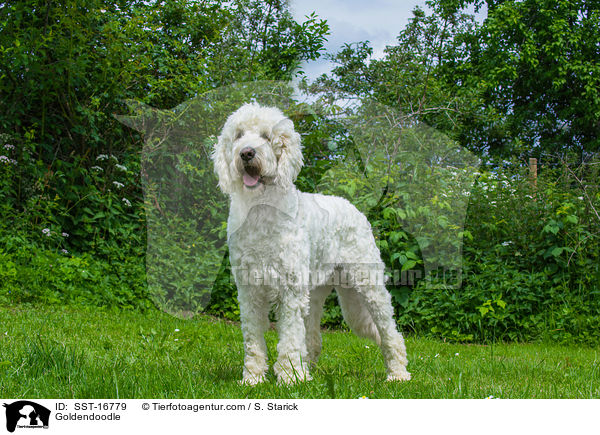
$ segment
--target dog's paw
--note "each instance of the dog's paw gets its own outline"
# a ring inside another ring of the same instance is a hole
[[[395,381],[407,381],[411,380],[411,374],[407,371],[402,371],[404,372],[392,373],[394,374],[389,374],[386,380],[386,381],[390,382]]]
[[[312,380],[308,370],[308,366],[306,363],[297,365],[298,368],[290,364],[277,362],[274,366],[274,370],[277,376],[277,380],[279,384],[285,384],[289,385],[293,384]]]

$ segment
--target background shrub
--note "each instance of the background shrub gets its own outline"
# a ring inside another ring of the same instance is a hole
[[[406,329],[458,341],[518,340],[549,339],[563,341],[597,342],[600,306],[599,289],[600,275],[598,238],[600,223],[594,211],[600,202],[597,186],[585,186],[576,181],[568,166],[542,169],[536,188],[532,186],[525,168],[513,164],[482,172],[472,194],[465,229],[474,236],[465,240],[464,250],[463,285],[457,289],[430,289],[422,281],[413,288],[406,300],[398,300],[399,323]],[[597,179],[593,165],[585,165],[582,169],[592,179]]]

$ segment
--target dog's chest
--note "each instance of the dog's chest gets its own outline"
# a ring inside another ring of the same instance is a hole
[[[229,245],[232,262],[239,264],[274,265],[278,264],[303,262],[298,259],[308,256],[305,231],[302,225],[295,219],[274,207],[265,205],[252,208],[244,220],[229,236]]]

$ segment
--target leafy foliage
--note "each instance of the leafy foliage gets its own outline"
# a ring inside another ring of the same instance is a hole
[[[487,126],[475,123],[470,142],[478,142],[492,151],[506,155],[515,152],[538,156],[544,153],[563,153],[567,150],[575,151],[582,155],[600,150],[600,126],[597,122],[600,116],[600,55],[598,48],[600,41],[600,6],[597,2],[573,1],[528,0],[524,1],[490,1],[488,17],[471,42],[470,59],[465,66],[473,83],[482,90],[484,102],[493,122]]]
[[[244,82],[260,79],[279,80],[289,80],[296,73],[301,62],[319,58],[323,49],[324,37],[328,32],[328,24],[313,13],[302,24],[295,22],[289,10],[288,2],[284,0],[236,0],[231,2],[230,17],[219,44],[214,46],[215,51],[210,57],[212,80],[213,86],[219,86],[227,83]]]
[[[430,16],[417,7],[408,25],[399,33],[396,45],[386,47],[383,59],[372,59],[372,49],[367,42],[348,44],[330,58],[337,64],[331,75],[319,78],[310,88],[328,99],[369,96],[404,113],[406,117],[425,122],[459,141],[464,146],[480,154],[505,157],[513,155],[538,157],[575,152],[581,157],[597,151],[600,138],[600,82],[600,54],[598,50],[600,30],[600,8],[597,2],[536,0],[518,1],[487,1],[488,15],[482,24],[477,24],[470,15],[462,13],[462,8],[469,4],[481,8],[483,1],[432,0],[427,3],[434,9]]]
[[[454,78],[460,63],[469,59],[466,42],[477,26],[472,16],[457,12],[446,15],[427,15],[418,6],[413,12],[413,16],[406,27],[399,33],[396,45],[385,47],[383,59],[372,59],[372,49],[367,41],[345,45],[340,52],[330,56],[335,65],[330,76],[324,75],[309,87],[310,91],[319,95],[330,103],[340,98],[370,98],[392,108],[402,114],[407,122],[423,122],[442,131],[453,138],[463,130],[462,123],[479,112],[479,90],[475,87],[462,86]]]
[[[533,188],[525,171],[507,169],[482,173],[472,194],[468,217],[465,227],[473,236],[465,242],[463,276],[463,286],[458,289],[449,288],[437,290],[419,283],[405,300],[400,302],[400,323],[416,331],[459,341],[515,340],[522,341],[542,338],[563,341],[597,342],[600,299],[596,284],[600,278],[598,237],[600,233],[600,221],[594,211],[600,201],[597,188],[586,197],[581,188],[564,169],[553,171],[547,167]]]
[[[0,286],[0,304],[14,303],[41,302],[48,305],[57,304],[67,304],[106,307],[112,309],[126,309],[147,310],[153,306],[148,298],[145,283],[145,264],[142,256],[125,255],[116,248],[104,253],[108,259],[88,254],[73,254],[64,249],[50,249],[42,244],[30,241],[24,235],[11,233],[4,229],[0,230],[0,278],[3,282]],[[61,237],[48,232],[49,236],[43,236],[57,239]]]

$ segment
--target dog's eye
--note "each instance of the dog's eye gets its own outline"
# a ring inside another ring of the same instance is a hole
[[[261,138],[262,138],[268,141],[269,140],[269,136],[267,132],[261,132]]]
[[[243,131],[241,130],[239,130],[236,132],[235,139],[236,140],[240,139],[243,135]]]

